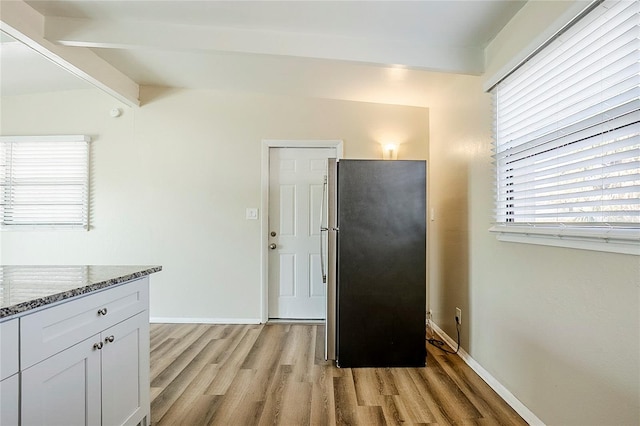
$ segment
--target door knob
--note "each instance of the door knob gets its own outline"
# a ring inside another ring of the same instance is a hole
[[[277,245],[275,243],[271,243],[269,246],[270,249],[273,250],[277,248]]]

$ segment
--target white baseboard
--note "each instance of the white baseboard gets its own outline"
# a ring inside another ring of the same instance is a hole
[[[544,423],[520,401],[506,388],[465,351],[460,347],[458,354],[466,364],[480,376],[486,383],[530,425],[537,426],[544,426]],[[457,346],[457,342],[450,337],[431,320],[431,328],[450,346],[453,351]]]
[[[255,318],[199,318],[177,317],[150,317],[150,323],[158,323],[181,324],[183,323],[188,324],[260,324],[262,320]]]

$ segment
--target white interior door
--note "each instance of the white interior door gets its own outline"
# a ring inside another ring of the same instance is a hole
[[[327,159],[336,156],[336,148],[270,148],[269,203],[269,282],[268,286],[269,300],[269,318],[294,319],[324,319],[325,311],[326,290],[322,278],[320,254],[320,219],[324,180],[327,168]]]

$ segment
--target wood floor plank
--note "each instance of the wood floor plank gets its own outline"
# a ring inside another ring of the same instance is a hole
[[[386,424],[389,425],[400,425],[410,423],[410,416],[407,409],[404,405],[400,396],[398,395],[383,395],[381,407],[382,408]]]
[[[346,374],[340,377],[334,377],[333,380],[334,396],[335,400],[336,424],[341,425],[353,425],[357,424],[357,414],[356,409],[358,405],[357,402],[357,397],[352,376],[347,371]]]
[[[222,401],[223,397],[218,395],[201,395],[191,404],[190,409],[178,423],[174,423],[174,425],[191,425],[195,426],[202,425],[211,425],[214,414],[218,409]]]
[[[229,326],[224,329],[219,340],[221,340],[227,343],[224,351],[218,354],[218,356],[212,360],[213,363],[220,364],[225,363],[227,359],[236,353],[236,348],[251,329],[245,326]],[[257,337],[259,333],[254,331],[253,336]]]
[[[313,328],[303,325],[297,325],[291,327],[292,332],[296,334],[295,344],[289,345],[298,348],[293,353],[292,366],[293,364],[293,375],[292,379],[301,382],[312,382],[312,377],[311,376],[313,367],[315,363],[315,334],[312,332]],[[288,344],[285,348],[289,346]]]
[[[175,324],[170,324],[163,327],[159,324],[152,324],[152,327],[150,327],[150,347],[151,351],[154,351],[158,345],[167,340],[175,327]]]
[[[266,327],[266,332],[261,333],[260,337],[256,340],[256,344],[247,356],[247,360],[242,364],[241,368],[253,368],[256,372],[255,377],[250,390],[247,395],[253,401],[263,401],[272,392],[271,385],[275,375],[274,373],[279,365],[278,362],[283,348],[287,333],[284,333],[276,328]],[[268,340],[255,351],[254,350],[263,336],[268,336]],[[248,361],[253,356],[259,356],[259,362],[255,363]],[[289,366],[288,371],[292,370]]]
[[[437,423],[442,426],[449,425],[454,425],[456,416],[454,412],[453,415],[446,411],[441,402],[442,396],[434,394],[434,390],[430,389],[427,382],[418,369],[409,369],[409,374],[416,387],[417,391],[421,394],[426,406],[434,419],[429,423]]]
[[[416,376],[425,381],[425,388],[429,390],[432,397],[443,411],[446,415],[447,419],[454,423],[460,420],[467,419],[481,418],[482,416],[478,410],[451,378],[442,369],[438,363],[432,363],[428,369],[422,369],[417,372]]]
[[[334,399],[333,380],[330,370],[317,365],[315,365],[313,371],[312,396],[311,405],[310,424],[319,426],[324,425],[336,424],[335,419],[335,410],[332,408],[335,407]]]
[[[159,424],[173,425],[178,424],[188,417],[193,409],[196,402],[203,394],[217,374],[219,367],[214,364],[206,364],[196,375],[194,379],[189,383],[185,389],[167,411],[161,419]],[[198,419],[200,416],[196,416]]]
[[[357,404],[360,406],[380,406],[382,399],[381,390],[379,386],[378,378],[376,375],[376,369],[366,368],[360,369],[353,369],[352,373],[355,389]]]
[[[277,363],[281,356],[283,351],[284,341],[290,333],[283,331],[281,327],[271,325],[267,325],[261,331],[243,361],[240,368],[245,369],[252,369],[256,370],[261,367],[265,367],[264,363],[267,359],[270,364]]]
[[[360,406],[356,408],[357,420],[356,424],[361,425],[385,425],[386,423],[383,411],[380,406]]]
[[[287,385],[283,394],[281,419],[280,424],[285,425],[298,425],[302,426],[310,424],[310,412],[308,409],[311,403],[312,393],[312,384],[307,382],[302,382],[290,380]]]
[[[236,373],[231,384],[225,393],[221,398],[220,404],[217,410],[213,413],[212,418],[209,423],[211,425],[241,425],[236,413],[238,406],[244,395],[249,388],[252,379],[255,373],[255,370],[245,369],[239,369]]]
[[[176,365],[183,365],[189,362],[189,357],[192,351],[197,349],[207,343],[200,338],[207,332],[207,326],[197,325],[192,329],[180,328],[187,331],[178,338],[172,337],[174,343],[167,349],[162,357],[158,357],[157,355],[153,355],[154,361],[150,367],[150,375],[152,387],[163,387],[169,381],[167,376],[177,374],[180,369]],[[155,384],[156,380],[160,380],[162,384]],[[170,336],[176,336],[173,332]],[[195,343],[196,346],[192,348]]]
[[[395,381],[392,371],[396,369],[386,368],[376,368],[375,372],[377,383],[378,388],[381,395],[398,395],[399,393],[397,388],[395,385]]]
[[[215,395],[224,395],[235,377],[241,365],[260,333],[260,330],[252,329],[244,329],[243,333],[230,335],[231,344],[225,355],[211,361],[217,363],[221,366],[220,371],[205,393]]]
[[[428,347],[427,368],[399,368],[339,369],[332,363],[324,360],[324,326],[315,324],[218,325],[169,325],[155,324],[151,327],[152,351],[151,425],[239,425],[243,426],[264,425],[367,425],[526,425],[524,421],[456,355],[449,355]]]
[[[197,335],[192,339],[185,340],[190,344],[182,350],[164,370],[155,376],[151,383],[151,387],[165,387],[179,375],[186,366],[193,362],[194,358],[200,358],[202,350],[210,344],[212,340],[209,335],[213,329],[209,329],[203,328],[203,333]]]
[[[482,414],[483,418],[492,419],[493,424],[504,425],[510,425],[515,424],[526,425],[526,422],[509,406],[503,403],[502,399],[480,377],[467,367],[460,358],[441,355],[432,357],[433,362],[437,362],[478,409]]]
[[[436,422],[436,418],[429,408],[420,391],[411,377],[411,369],[396,369],[394,371],[395,381],[402,399],[409,415],[411,423],[421,423],[428,424]]]
[[[161,420],[165,415],[185,393],[189,393],[190,386],[194,386],[194,381],[196,381],[197,389],[204,388],[201,381],[212,381],[217,375],[217,371],[213,378],[210,376],[202,376],[201,373],[211,355],[209,353],[215,345],[215,340],[204,340],[194,342],[189,348],[189,353],[194,354],[185,366],[182,359],[177,359],[181,362],[176,362],[173,370],[166,369],[167,374],[159,376],[158,383],[164,384],[164,389],[153,402],[152,407],[152,417],[156,419]],[[171,382],[166,382],[169,378]],[[203,346],[202,342],[206,342]],[[162,404],[158,403],[162,400]]]
[[[269,394],[265,401],[258,425],[269,425],[278,424],[281,418],[283,402],[284,390],[288,382],[288,379],[292,371],[291,365],[279,365],[271,382],[271,386],[269,390]]]

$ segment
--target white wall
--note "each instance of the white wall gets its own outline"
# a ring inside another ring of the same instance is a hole
[[[453,319],[456,305],[463,309],[462,341],[464,349],[545,423],[552,425],[640,425],[640,258],[636,256],[513,243],[499,242],[489,232],[492,210],[492,174],[490,132],[490,98],[482,90],[484,78],[459,79],[452,91],[466,94],[430,110],[431,205],[446,211],[432,226],[430,286],[431,301],[437,322],[455,339]],[[535,39],[558,24],[568,8],[576,8],[576,3],[529,2],[487,49],[488,70],[501,70]]]
[[[55,93],[2,98],[2,134],[86,133],[94,136],[92,188],[93,202],[91,231],[85,232],[1,232],[2,264],[162,264],[165,271],[152,277],[151,317],[228,319],[232,321],[260,320],[260,221],[245,220],[245,208],[261,206],[261,140],[266,139],[344,139],[344,156],[354,158],[382,158],[380,142],[388,137],[401,141],[400,159],[427,159],[428,110],[424,108],[282,96],[239,94],[146,87],[142,92],[143,107],[131,109],[123,106],[95,90]],[[113,106],[124,108],[124,115],[115,119],[108,115]]]

